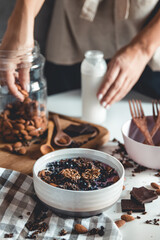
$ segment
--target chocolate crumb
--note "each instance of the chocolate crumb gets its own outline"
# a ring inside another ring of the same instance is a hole
[[[100,230],[98,230],[98,232],[99,236],[103,236],[104,234],[104,227],[102,225]]]
[[[155,174],[155,176],[160,177],[160,171],[157,171],[159,172]]]
[[[10,234],[6,234],[5,233],[4,238],[12,238],[13,237],[13,233],[8,233]]]
[[[127,214],[130,215],[132,214],[132,211],[128,211]]]
[[[152,220],[146,220],[145,222],[146,224],[150,224],[159,226],[160,225],[159,220],[160,222],[160,219],[156,219],[156,218]]]
[[[91,228],[93,229],[89,230],[89,235],[94,235],[98,233],[98,232],[97,228]]]
[[[60,232],[60,236],[63,236],[67,234],[68,232],[64,229],[63,228]]]
[[[142,212],[142,216],[143,215],[147,214],[147,212]]]
[[[139,173],[144,171],[148,169],[147,168],[143,166],[139,165],[135,168],[134,169],[132,172],[135,173]]]
[[[103,236],[105,232],[104,231],[104,227],[102,226],[99,228],[93,228],[90,230],[89,231],[89,235],[94,235],[98,234],[99,236]]]
[[[139,216],[137,216],[137,219],[141,219],[141,217]]]

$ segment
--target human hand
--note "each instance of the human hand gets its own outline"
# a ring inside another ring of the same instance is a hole
[[[17,87],[17,84],[19,84],[23,90],[28,91],[29,89],[30,73],[29,75],[31,64],[29,58],[32,53],[33,45],[33,20],[28,22],[23,19],[21,15],[15,15],[13,14],[9,21],[7,29],[3,38],[0,47],[0,84],[3,86],[7,85],[9,92],[21,101],[24,101],[24,96]]]
[[[138,80],[150,58],[150,56],[143,50],[139,44],[131,44],[118,51],[117,54],[111,60],[108,65],[108,69],[103,82],[97,94],[98,99],[99,99],[101,104],[106,108],[107,106],[112,104],[122,99],[132,88]]]

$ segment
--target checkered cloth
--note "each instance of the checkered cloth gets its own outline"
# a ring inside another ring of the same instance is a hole
[[[0,168],[0,240],[4,239],[5,234],[13,233],[13,237],[8,239],[14,239],[18,240],[27,239],[28,234],[33,232],[29,232],[25,225],[29,221],[33,221],[38,218],[45,214],[46,218],[43,220],[50,226],[46,232],[39,233],[37,237],[38,240],[44,239],[45,240],[61,239],[70,240],[103,240],[121,240],[122,238],[121,234],[119,230],[112,220],[107,217],[106,213],[101,214],[101,215],[88,218],[63,218],[55,214],[47,208],[36,198],[31,177],[28,176],[15,171]],[[96,228],[104,226],[105,230],[105,235],[102,237],[95,235],[90,236],[86,234],[81,235],[76,234],[72,231],[73,227],[77,223],[84,225],[88,229]],[[64,236],[60,236],[59,232],[63,229],[67,230],[68,234]]]

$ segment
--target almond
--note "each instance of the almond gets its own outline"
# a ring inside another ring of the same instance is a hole
[[[19,84],[15,84],[19,92],[20,91],[22,90],[22,89],[20,85]]]
[[[19,130],[15,129],[12,129],[12,133],[17,135],[18,133],[19,135]]]
[[[40,128],[42,123],[42,119],[38,117],[35,117],[34,120],[36,128]]]
[[[25,155],[27,151],[25,147],[23,147],[19,149],[18,152],[19,154],[24,155]]]
[[[23,146],[22,142],[17,142],[12,146],[15,148],[19,148]]]
[[[27,119],[26,126],[30,125],[30,121],[28,120]]]
[[[119,176],[114,176],[113,181],[114,183],[118,181],[119,180]]]
[[[160,185],[156,184],[158,183],[152,182],[151,185],[154,189],[160,189]]]
[[[4,146],[4,149],[11,152],[13,151],[13,148],[11,144],[8,144]]]
[[[12,129],[13,127],[10,121],[8,120],[7,120],[3,122],[3,125],[4,127]]]
[[[26,127],[26,130],[29,131],[35,130],[35,127],[34,126],[30,126],[30,125]]]
[[[58,143],[63,144],[67,144],[68,142],[66,138],[64,137],[60,138],[58,141]]]
[[[29,95],[29,93],[27,91],[23,90],[21,90],[21,92],[24,96],[26,99]]]
[[[29,103],[33,101],[29,98],[25,98],[24,103],[28,104]]]
[[[125,221],[121,219],[122,220],[119,220],[115,221],[115,223],[119,229],[121,227],[127,222]]]
[[[80,224],[75,224],[74,229],[77,233],[82,234],[83,234],[88,232],[88,229],[82,225]]]
[[[126,214],[125,214],[121,216],[121,219],[127,222],[131,221],[135,219],[133,216]]]
[[[37,130],[33,130],[29,132],[29,135],[32,136],[37,136],[38,137],[39,136],[39,132]]]
[[[26,135],[24,135],[24,138],[29,141],[32,140],[32,136]]]
[[[160,195],[160,189],[157,189],[156,191],[157,195]]]
[[[12,109],[12,104],[7,104],[6,108],[8,109]]]
[[[22,118],[20,119],[18,119],[17,122],[20,123],[24,124],[26,121]]]
[[[25,130],[21,130],[21,132],[20,130],[21,134],[26,135],[28,135],[28,132]]]
[[[39,172],[38,175],[40,177],[45,177],[46,175],[45,170],[43,170]]]
[[[53,183],[51,183],[49,184],[55,187],[57,187],[57,185]]]
[[[10,111],[9,110],[5,110],[4,112],[4,116],[5,114],[6,116],[10,115]]]
[[[30,123],[33,127],[35,124],[33,120],[30,120]]]
[[[21,130],[25,129],[25,126],[21,123],[18,123],[14,124],[14,126],[16,129]]]

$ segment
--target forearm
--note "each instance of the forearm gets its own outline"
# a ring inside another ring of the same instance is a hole
[[[8,41],[10,42],[11,37],[13,40],[13,47],[11,43],[9,43],[9,45],[10,49],[7,50],[17,49],[17,50],[23,46],[21,45],[28,47],[32,47],[33,43],[34,22],[34,20],[45,0],[17,0],[13,11],[8,21],[8,24],[6,32],[3,39],[2,44],[3,48],[6,49],[8,48]],[[15,41],[17,45],[15,48]]]
[[[31,18],[35,18],[42,6],[45,0],[17,0],[16,3],[16,4],[11,17],[14,17],[14,15],[19,14],[23,11],[25,15],[26,15]]]
[[[142,31],[132,40],[131,45],[136,45],[140,46],[140,47],[143,51],[145,53],[151,58],[156,50],[160,45],[160,9],[154,17]]]

